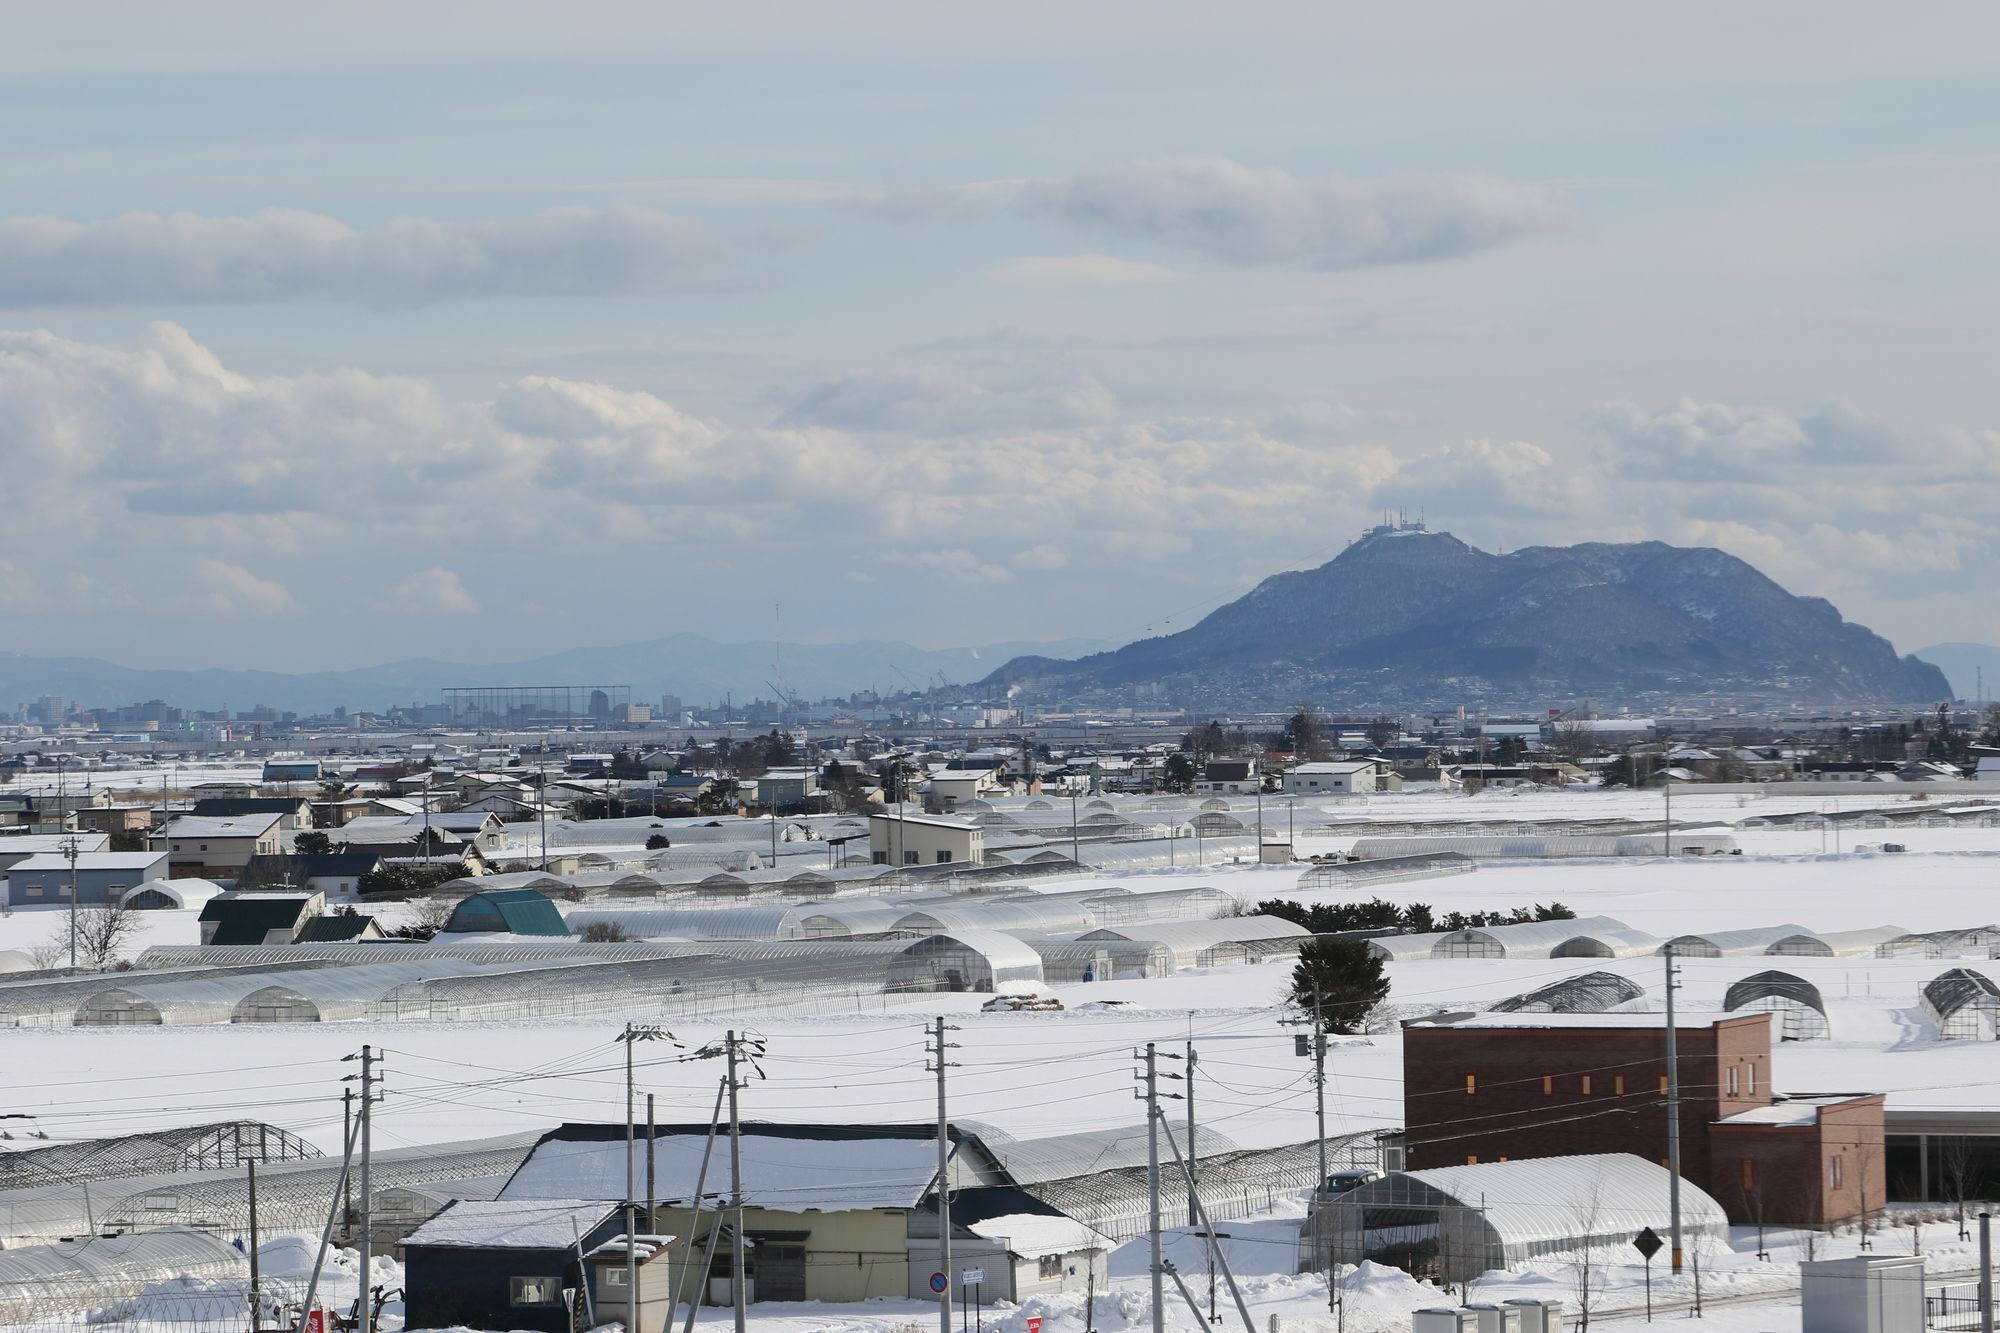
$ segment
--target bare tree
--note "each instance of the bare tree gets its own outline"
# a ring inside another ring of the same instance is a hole
[[[1574,764],[1591,754],[1597,748],[1594,730],[1581,720],[1564,718],[1553,721],[1546,727],[1546,739],[1548,747],[1561,758]]]
[[[405,922],[389,933],[396,938],[420,940],[429,940],[445,928],[458,904],[451,899],[438,896],[425,896],[408,900]]]
[[[1968,1140],[1963,1136],[1953,1136],[1941,1140],[1939,1152],[1939,1171],[1946,1198],[1954,1204],[1959,1241],[1969,1240],[1966,1219],[1966,1203],[1972,1192],[1972,1162]]]
[[[139,922],[133,910],[123,904],[113,903],[104,906],[78,910],[74,915],[70,929],[74,931],[75,953],[78,965],[103,970],[118,960],[123,949],[138,931]],[[65,949],[70,938],[66,931],[64,941]]]
[[[67,933],[37,942],[27,947],[25,951],[36,970],[49,970],[66,967],[70,956]]]
[[[1578,1332],[1584,1333],[1588,1330],[1595,1301],[1600,1294],[1603,1259],[1596,1240],[1602,1211],[1602,1189],[1600,1183],[1594,1182],[1572,1201],[1571,1222],[1573,1232],[1584,1241],[1574,1252],[1572,1268],[1572,1289],[1576,1297],[1579,1315]]]

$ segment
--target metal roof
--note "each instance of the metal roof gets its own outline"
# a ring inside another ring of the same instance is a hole
[[[1932,1009],[1940,1019],[1948,1018],[1962,1009],[1969,1007],[1991,1008],[2000,1007],[2000,988],[1984,974],[1965,968],[1954,968],[1943,973],[1925,985],[1922,995],[1924,1003]]]
[[[1781,925],[1679,935],[1667,941],[1661,948],[1662,953],[1668,946],[1687,956],[1723,956],[1761,954],[1772,944],[1789,936],[1811,934],[1809,929],[1795,922]]]

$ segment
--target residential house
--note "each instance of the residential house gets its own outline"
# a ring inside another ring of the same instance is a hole
[[[585,1321],[583,1308],[572,1309],[567,1294],[583,1290],[583,1256],[622,1231],[622,1205],[613,1202],[531,1198],[512,1200],[455,1200],[404,1238],[406,1319],[412,1328],[462,1327],[568,1333]]]
[[[1397,789],[1402,785],[1385,761],[1374,759],[1329,762],[1309,762],[1296,765],[1284,774],[1283,791],[1290,795],[1345,795]]]
[[[1204,764],[1202,771],[1193,784],[1193,793],[1201,795],[1253,795],[1262,789],[1261,763],[1255,758],[1211,759]]]
[[[197,799],[189,813],[202,818],[232,818],[270,813],[279,815],[279,827],[286,832],[313,827],[313,804],[304,797],[261,797],[204,797]]]
[[[170,878],[193,877],[233,882],[254,857],[277,855],[282,849],[281,816],[273,812],[230,817],[181,816],[152,837],[155,845],[164,845],[169,853]]]
[[[150,880],[166,878],[169,856],[164,851],[79,853],[73,867],[77,904],[100,906],[121,903],[129,891]],[[46,853],[21,859],[6,869],[6,903],[15,907],[70,902],[73,865],[65,854]]]

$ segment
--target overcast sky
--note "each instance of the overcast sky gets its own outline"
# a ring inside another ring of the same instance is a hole
[[[905,638],[929,647],[1179,628],[1273,572],[1323,562],[1390,505],[1486,548],[1637,538],[1721,546],[1912,648],[1947,639],[2000,642],[2000,287],[2000,10],[1988,4],[1548,5],[429,5],[116,4],[17,8],[0,58],[0,599],[6,650],[99,655],[139,665],[337,667],[421,654],[490,661],[688,630],[731,639],[792,639]]]

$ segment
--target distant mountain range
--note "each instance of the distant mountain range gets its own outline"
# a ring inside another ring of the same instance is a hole
[[[530,660],[497,664],[458,664],[417,658],[356,670],[292,674],[250,670],[175,670],[131,668],[92,658],[42,658],[0,653],[0,704],[8,707],[51,693],[87,706],[114,706],[157,698],[184,708],[246,710],[259,704],[304,713],[325,712],[339,706],[374,711],[390,706],[437,702],[442,687],[563,684],[630,685],[634,702],[656,703],[669,693],[692,705],[775,697],[772,643],[731,644],[683,633],[646,642],[603,648],[577,648]],[[1021,655],[1070,655],[1105,648],[1103,642],[1077,639],[1054,643],[1008,643],[932,651],[892,641],[782,645],[783,685],[808,700],[877,688],[885,694],[933,684],[939,672],[952,685],[974,681],[997,664]]]
[[[1953,642],[1934,645],[1917,651],[1914,656],[1939,667],[1950,680],[1955,697],[1970,700],[1993,697],[2000,689],[2000,646]]]
[[[1069,689],[1146,687],[1169,697],[1264,690],[1270,704],[1343,696],[1441,701],[1483,691],[1614,698],[1662,690],[1685,697],[1756,696],[1819,702],[1935,703],[1951,693],[1937,666],[1897,654],[1886,640],[1843,617],[1824,599],[1794,596],[1745,562],[1718,550],[1648,543],[1526,548],[1498,556],[1411,524],[1403,529],[1379,529],[1316,570],[1277,574],[1185,631],[1074,660],[1029,657],[1006,663],[989,682]]]

